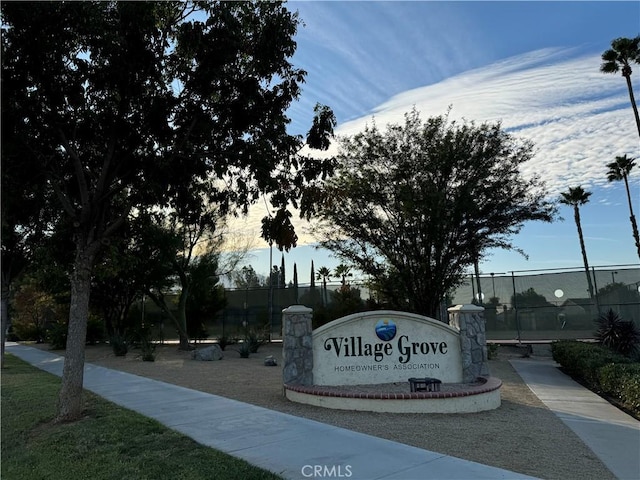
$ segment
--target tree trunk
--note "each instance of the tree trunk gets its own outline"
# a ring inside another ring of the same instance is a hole
[[[483,295],[481,285],[480,275],[479,268],[479,262],[477,257],[474,262],[474,268],[475,278],[477,286],[477,299],[478,305],[483,305]]]
[[[9,285],[9,280],[3,271],[1,283],[1,290],[0,299],[1,303],[0,310],[0,330],[1,328],[0,337],[1,344],[0,357],[0,368],[4,368],[4,359],[5,351],[6,333],[9,325],[8,310],[9,292],[10,294]]]
[[[179,299],[178,308],[176,319],[177,327],[179,335],[179,349],[187,351],[192,350],[189,340],[187,328],[187,322],[186,305],[189,292],[189,286],[183,286]]]
[[[190,343],[189,338],[188,336],[179,331],[179,350],[184,351],[190,351],[194,349],[196,347],[192,347]]]
[[[632,85],[631,81],[630,74],[629,75],[625,75],[632,107],[634,114],[636,122],[639,135],[640,135],[640,118],[637,107],[635,101]]]
[[[179,350],[191,350],[188,334],[186,328],[186,297],[185,297],[183,306],[182,293],[179,302],[177,314],[174,314],[169,307],[163,295],[156,295],[152,290],[147,290],[147,294],[158,307],[168,316],[175,326],[178,332],[179,338]]]
[[[328,302],[327,293],[327,291],[326,276],[323,280],[323,292],[324,290],[323,299],[323,304],[326,308]]]
[[[630,215],[630,221],[632,226],[632,230],[635,241],[636,246],[639,258],[640,258],[640,238],[636,221],[634,214]]]
[[[640,237],[635,217],[633,211],[631,198],[627,175],[625,174],[623,178],[625,185],[627,196],[630,213],[630,220],[632,227],[632,231],[639,258],[640,256]]]
[[[590,272],[588,262],[584,240],[581,224],[579,209],[577,205],[574,208],[574,215],[579,237],[579,239],[584,266],[587,279],[588,290],[590,298],[594,300],[594,291]]]
[[[76,255],[73,272],[71,276],[71,302],[69,316],[67,340],[61,387],[59,398],[57,421],[62,422],[73,421],[81,418],[83,407],[83,380],[87,323],[89,312],[90,288],[91,276],[95,255],[87,244],[79,239],[76,243]]]

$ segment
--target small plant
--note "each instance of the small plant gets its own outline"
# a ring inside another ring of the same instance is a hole
[[[155,360],[155,345],[150,342],[149,341],[149,346],[148,348],[142,347],[142,353],[141,357],[143,361],[152,362],[156,361]]]
[[[233,342],[231,338],[225,335],[223,335],[218,338],[218,344],[223,351],[225,350],[226,346],[232,344]]]
[[[148,329],[144,329],[139,332],[139,337],[141,352],[141,356],[143,361],[151,362],[155,361],[155,352],[156,346],[153,342],[151,337],[151,333]]]
[[[524,348],[525,348],[523,354],[522,353],[522,358],[530,358],[533,354],[533,348],[531,344],[527,344]]]
[[[498,352],[499,346],[498,344],[490,343],[492,344],[487,344],[487,351],[488,359],[491,360],[496,359],[498,356]]]
[[[599,316],[596,322],[597,328],[595,335],[596,340],[603,345],[621,354],[628,356],[633,356],[637,351],[638,346],[640,343],[640,331],[632,321],[625,321],[615,312],[611,308],[609,311]]]
[[[110,344],[113,351],[116,356],[125,356],[128,352],[128,343],[125,338],[121,335],[116,333],[111,336],[110,340]]]
[[[245,342],[249,344],[249,348],[251,353],[257,353],[260,346],[266,342],[265,336],[254,330],[249,330],[245,338]]]
[[[250,342],[245,341],[239,344],[239,348],[237,350],[240,355],[241,358],[249,358],[251,351],[251,347],[249,343]]]

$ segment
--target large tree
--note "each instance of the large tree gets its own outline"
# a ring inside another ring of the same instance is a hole
[[[179,336],[179,349],[190,350],[187,313],[192,291],[199,290],[213,278],[217,278],[221,273],[219,269],[219,255],[223,241],[224,221],[218,215],[218,209],[202,200],[198,214],[190,208],[188,214],[184,211],[172,211],[167,214],[158,213],[139,220],[140,227],[135,242],[136,257],[143,260],[138,262],[137,268],[143,277],[144,292],[173,322]],[[177,305],[172,303],[177,289]]]
[[[41,177],[27,164],[21,164],[19,152],[11,152],[7,140],[7,132],[10,128],[11,121],[5,113],[10,107],[3,104],[2,132],[3,138],[2,145],[1,234],[0,333],[0,367],[4,367],[5,334],[10,325],[9,318],[9,301],[15,281],[30,263],[38,240],[42,235],[42,218],[43,210],[41,202]]]
[[[631,103],[635,118],[639,135],[640,135],[640,118],[634,96],[631,80],[632,69],[631,66],[632,63],[640,64],[640,35],[632,39],[624,37],[615,39],[611,43],[611,48],[605,51],[601,56],[602,60],[600,71],[604,73],[616,73],[620,71],[626,81]]]
[[[9,302],[15,282],[22,274],[31,261],[47,224],[52,219],[46,217],[45,195],[46,179],[36,159],[24,155],[23,148],[16,139],[16,133],[21,127],[22,118],[18,101],[4,101],[4,95],[1,105],[2,112],[0,149],[2,161],[0,194],[1,194],[1,239],[0,342],[1,347],[0,362],[4,366],[5,335],[9,326]],[[3,73],[2,88],[11,88]]]
[[[293,39],[299,23],[297,15],[275,2],[2,2],[2,105],[9,104],[17,117],[10,141],[19,147],[23,161],[33,163],[42,171],[55,208],[68,221],[60,222],[74,247],[68,338],[57,419],[74,420],[81,416],[84,352],[92,271],[98,253],[132,213],[154,206],[173,208],[185,199],[185,187],[212,176],[219,179],[216,191],[206,192],[220,204],[223,213],[237,206],[243,211],[262,194],[274,192],[275,209],[282,211],[291,197],[304,193],[303,182],[283,193],[277,177],[305,170],[305,180],[326,169],[310,159],[292,159],[292,152],[299,151],[301,138],[287,134],[287,109],[298,96],[305,73],[289,62],[297,44]],[[322,130],[311,139],[318,146],[325,138]]]
[[[93,275],[91,299],[91,308],[101,315],[108,337],[119,337],[124,338],[131,334],[135,323],[131,321],[129,313],[135,302],[143,298],[144,286],[147,279],[145,275],[146,271],[140,266],[146,266],[149,259],[139,257],[138,252],[138,246],[131,241],[130,224],[125,231],[121,232],[120,238],[111,238],[109,244],[101,253],[94,268]]]
[[[423,121],[415,110],[405,115],[404,124],[389,125],[383,132],[376,125],[368,126],[363,132],[342,140],[336,175],[326,185],[325,200],[321,206],[322,226],[316,231],[323,246],[370,277],[392,304],[422,314],[436,317],[445,294],[462,280],[466,268],[490,248],[516,249],[509,238],[520,230],[524,222],[535,220],[552,221],[556,207],[548,201],[543,182],[535,178],[524,179],[519,168],[532,158],[532,144],[513,137],[502,130],[499,124],[456,122],[443,115]]]
[[[607,164],[608,169],[607,176],[609,182],[618,181],[622,180],[624,182],[626,190],[633,236],[639,257],[640,257],[640,235],[638,231],[637,223],[633,211],[628,178],[631,171],[635,165],[635,158],[631,158],[626,155],[616,157],[614,162]]]
[[[235,288],[242,289],[256,289],[263,288],[267,283],[266,278],[257,274],[252,266],[244,266],[230,275]]]
[[[592,299],[594,298],[594,291],[593,284],[589,267],[581,221],[580,211],[580,207],[588,203],[591,193],[585,190],[580,186],[575,187],[571,187],[565,192],[561,192],[560,203],[573,207],[574,216],[574,220],[576,224],[586,277],[587,281],[589,297]]]

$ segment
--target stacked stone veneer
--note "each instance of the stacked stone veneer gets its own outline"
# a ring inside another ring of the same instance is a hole
[[[449,325],[460,331],[460,342],[462,358],[463,378],[463,382],[473,382],[480,376],[489,376],[485,329],[484,308],[474,305],[460,305],[448,309],[449,315]]]
[[[283,384],[288,385],[300,385],[304,386],[313,385],[313,354],[312,331],[312,309],[299,305],[294,305],[283,310]]]

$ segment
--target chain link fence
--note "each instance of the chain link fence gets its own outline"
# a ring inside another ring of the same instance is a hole
[[[487,340],[517,340],[521,341],[592,338],[596,327],[594,322],[600,314],[612,309],[624,319],[634,321],[640,328],[640,267],[624,266],[592,268],[589,273],[594,296],[590,296],[586,272],[578,268],[571,269],[482,274],[478,277],[470,276],[443,302],[441,317],[446,319],[446,307],[453,305],[475,303],[485,307]],[[328,310],[335,311],[335,292],[340,289],[340,283],[327,283],[326,290],[321,283],[313,287],[306,285],[283,288],[225,289],[225,307],[204,326],[209,338],[224,336],[228,338],[240,337],[248,329],[269,331],[271,340],[280,340],[282,328],[282,310],[293,304],[301,304],[314,308],[314,315],[327,315]],[[365,301],[371,296],[366,284],[352,282],[351,287],[359,290],[359,298]],[[170,322],[164,321],[164,332],[171,331]],[[326,316],[323,321],[334,319]]]
[[[468,278],[451,297],[451,304],[469,303],[473,302],[484,305],[488,340],[535,340],[592,338],[596,328],[594,322],[600,315],[611,309],[627,320],[631,320],[640,328],[640,268],[627,266],[590,269],[589,276],[594,296],[590,295],[589,283],[585,270],[533,272],[512,272],[508,274],[496,274],[482,275],[478,278]]]

